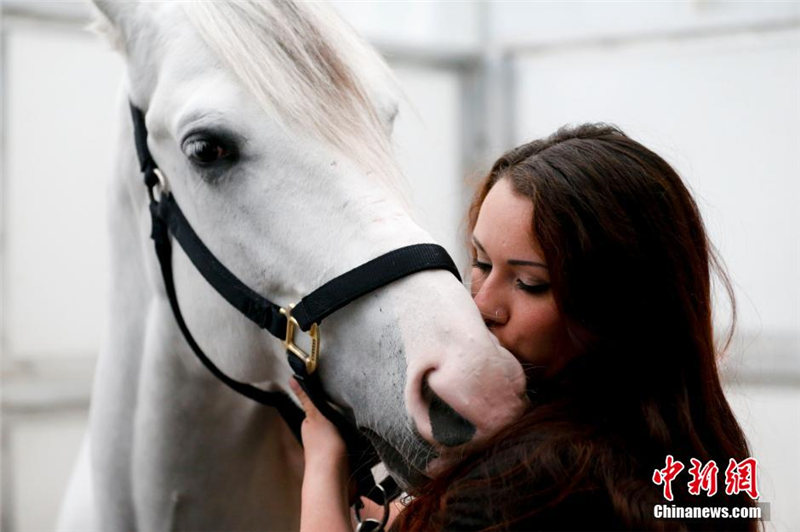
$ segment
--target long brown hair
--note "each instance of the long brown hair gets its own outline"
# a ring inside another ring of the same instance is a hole
[[[652,506],[666,503],[651,477],[669,453],[689,466],[689,459],[714,460],[723,471],[730,457],[740,462],[749,455],[747,443],[725,397],[719,379],[712,321],[711,279],[714,269],[733,300],[730,285],[708,240],[697,205],[676,172],[662,158],[610,125],[589,124],[561,129],[549,137],[514,148],[496,162],[476,194],[469,213],[470,233],[486,195],[499,179],[508,179],[517,193],[533,203],[532,229],[548,263],[552,293],[567,329],[571,349],[581,354],[553,379],[530,383],[532,407],[525,415],[482,448],[423,488],[394,525],[397,530],[430,530],[447,528],[448,516],[459,500],[484,499],[494,522],[486,523],[485,530],[519,529],[527,523],[548,524],[548,512],[563,503],[580,514],[582,501],[605,501],[598,507],[612,510],[605,526],[635,529],[756,529],[757,522],[741,520],[693,521],[655,520]],[[674,482],[675,504],[689,506],[751,506],[755,503],[744,495],[688,496],[685,479]],[[554,527],[581,525],[580,515],[552,514]]]

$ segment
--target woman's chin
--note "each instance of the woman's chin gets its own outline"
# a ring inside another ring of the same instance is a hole
[[[437,457],[428,462],[425,472],[426,476],[433,478],[440,475],[448,469],[462,461],[475,447],[470,445],[461,446],[454,450],[441,450]]]
[[[425,473],[429,477],[433,478],[439,475],[453,465],[456,461],[455,459],[439,456],[428,463]]]

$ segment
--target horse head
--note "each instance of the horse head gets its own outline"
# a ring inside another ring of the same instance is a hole
[[[413,220],[391,152],[390,131],[398,100],[391,76],[382,60],[323,5],[301,2],[244,2],[134,3],[95,1],[108,22],[105,30],[123,53],[127,68],[126,91],[132,103],[145,112],[149,148],[194,230],[224,265],[253,290],[282,305],[293,303],[330,279],[389,250],[432,240]],[[324,321],[318,373],[331,400],[370,437],[388,467],[406,483],[416,483],[450,452],[484,439],[512,421],[525,406],[524,377],[520,364],[494,340],[463,286],[446,271],[427,271],[410,276],[360,298]],[[184,254],[177,248],[172,261],[177,293],[188,327],[218,367],[234,378],[273,389],[286,389],[290,375],[281,344],[244,318],[208,285]],[[152,289],[163,306],[164,291],[146,234],[147,202],[142,183],[125,183],[140,209],[144,252]]]

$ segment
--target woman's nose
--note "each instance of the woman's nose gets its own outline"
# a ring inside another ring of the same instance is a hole
[[[501,290],[495,284],[490,275],[482,284],[473,297],[476,304],[487,326],[502,325],[506,323],[509,317],[508,308]]]

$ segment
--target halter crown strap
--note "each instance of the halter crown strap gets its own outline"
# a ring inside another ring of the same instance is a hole
[[[134,138],[137,155],[140,165],[140,171],[144,174],[145,182],[148,189],[152,189],[158,182],[157,176],[155,175],[154,171],[157,166],[151,154],[147,145],[147,132],[144,114],[137,108],[131,104],[130,107],[132,115],[134,130]]]

